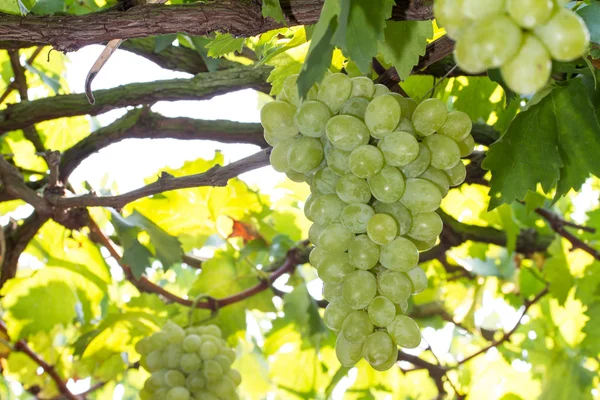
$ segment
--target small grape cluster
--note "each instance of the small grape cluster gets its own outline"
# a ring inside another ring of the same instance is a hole
[[[237,400],[236,388],[241,384],[241,378],[240,373],[230,367],[235,359],[235,351],[228,347],[226,342],[222,339],[220,330],[216,325],[212,325],[182,328],[169,320],[160,331],[137,342],[135,349],[142,357],[140,363],[151,375],[146,381],[140,393],[140,400]]]
[[[574,12],[564,7],[569,0],[435,0],[434,12],[437,22],[445,28],[448,35],[456,41],[455,56],[456,63],[463,70],[473,74],[484,73],[487,69],[500,68],[502,77],[510,89],[521,94],[532,94],[545,86],[550,77],[552,66],[552,59],[559,61],[572,61],[584,55],[589,45],[590,34],[584,21]]]
[[[426,273],[418,267],[419,253],[434,246],[444,225],[436,212],[450,187],[460,185],[466,177],[466,169],[461,160],[473,151],[472,122],[466,113],[455,111],[449,113],[444,103],[436,99],[427,99],[420,103],[395,93],[365,77],[350,78],[340,72],[329,75],[309,92],[306,100],[300,101],[296,87],[296,74],[287,78],[277,100],[268,103],[261,109],[261,119],[267,141],[272,145],[271,162],[274,169],[299,182],[304,181],[310,185],[311,193],[304,206],[305,215],[313,224],[309,231],[309,239],[315,246],[310,255],[310,260],[324,284],[323,295],[329,302],[324,314],[325,325],[339,334],[336,345],[337,357],[343,366],[352,366],[364,357],[374,369],[384,371],[394,366],[398,351],[397,347],[416,348],[421,340],[420,330],[415,321],[405,315],[410,295],[423,291],[427,286]]]

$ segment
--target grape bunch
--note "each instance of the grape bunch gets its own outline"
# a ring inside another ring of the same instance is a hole
[[[584,55],[589,45],[590,34],[584,21],[574,12],[564,7],[569,0],[435,0],[434,11],[437,22],[445,28],[448,35],[456,41],[454,56],[457,64],[464,71],[474,74],[483,73],[486,69],[500,68],[501,75],[509,88],[521,94],[532,94],[544,87],[550,77],[552,66],[552,59],[559,61],[572,61]]]
[[[309,183],[312,192],[303,206],[306,217],[313,223],[309,231],[309,239],[315,246],[309,257],[323,283],[323,295],[329,302],[324,314],[325,324],[338,334],[335,353],[343,366],[352,366],[364,357],[374,369],[384,371],[395,365],[398,347],[415,348],[420,344],[421,336],[417,323],[406,315],[409,297],[427,288],[427,274],[417,266],[420,253],[434,246],[444,224],[436,212],[450,187],[460,185],[467,175],[462,159],[473,151],[472,123],[467,114],[458,111],[448,112],[444,103],[436,99],[428,99],[419,103],[395,93],[365,77],[350,78],[342,73],[333,73],[310,90],[305,100],[301,101],[296,88],[296,74],[287,78],[277,100],[267,103],[260,112],[267,142],[273,146],[270,160],[273,168],[295,181]]]
[[[235,359],[235,351],[228,347],[226,342],[222,339],[220,329],[214,325],[191,327],[184,329],[170,321],[165,324],[161,330],[148,337],[141,339],[135,346],[136,350],[141,356],[141,365],[152,374],[146,381],[140,393],[140,400],[237,400],[236,388],[241,384],[241,378],[240,373],[230,367]]]

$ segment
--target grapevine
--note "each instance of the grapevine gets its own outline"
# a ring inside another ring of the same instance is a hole
[[[323,297],[330,302],[324,312],[324,323],[337,334],[336,353],[342,366],[351,367],[363,358],[375,369],[382,371],[391,368],[397,359],[398,347],[415,348],[421,343],[420,329],[415,321],[406,315],[409,297],[427,288],[427,275],[418,265],[419,253],[434,246],[444,225],[436,212],[450,187],[461,185],[466,176],[465,164],[460,160],[474,150],[471,119],[461,111],[448,112],[445,104],[435,98],[418,102],[395,93],[365,77],[350,78],[342,73],[333,73],[310,90],[306,99],[302,102],[296,89],[296,74],[287,78],[277,100],[267,103],[261,111],[261,121],[265,131],[265,139],[272,145],[271,166],[295,181],[308,183],[312,192],[304,204],[305,215],[313,223],[309,231],[309,239],[315,246],[309,257],[323,283]]]

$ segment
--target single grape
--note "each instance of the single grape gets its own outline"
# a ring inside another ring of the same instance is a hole
[[[392,323],[387,326],[387,331],[394,341],[398,346],[411,349],[418,347],[421,341],[421,334],[417,323],[409,317],[402,315],[397,315]]]
[[[449,137],[455,141],[458,142],[465,139],[470,133],[472,129],[472,122],[470,118],[466,113],[459,111],[454,111],[449,113],[446,121],[442,127],[438,131],[438,133]]]
[[[388,87],[382,84],[376,84],[374,85],[375,89],[375,93],[374,91],[373,98],[375,98],[384,95],[391,92],[390,91]]]
[[[190,398],[190,392],[184,387],[173,387],[168,391],[166,396],[166,400],[189,400]]]
[[[463,0],[435,0],[433,7],[434,14],[438,25],[444,27],[447,33],[451,38],[455,39],[459,37],[462,30],[472,22],[462,13],[462,4]]]
[[[472,135],[468,135],[467,138],[462,141],[457,143],[459,147],[461,157],[466,157],[470,155],[474,150],[475,144],[474,139]]]
[[[286,100],[291,104],[295,106],[298,106],[300,102],[300,99],[297,86],[297,81],[299,74],[292,74],[287,77],[284,81],[283,85],[283,89],[282,91],[284,95]]]
[[[343,334],[339,334],[337,338],[335,347],[336,355],[341,365],[348,368],[353,366],[361,360],[362,356],[362,343],[351,343],[345,338]]]
[[[419,213],[413,214],[413,224],[408,234],[409,237],[421,241],[429,241],[437,237],[441,234],[443,227],[443,223],[441,218],[436,212],[430,212],[426,213]]]
[[[538,38],[530,34],[526,34],[522,45],[516,56],[501,67],[501,73],[504,80],[509,87],[517,93],[526,94],[532,94],[543,88],[547,83],[551,75],[552,63],[550,56],[547,49]]]
[[[368,222],[375,212],[369,205],[361,203],[353,203],[355,204],[350,204],[345,207],[340,216],[340,220],[342,223],[349,231],[357,234],[366,232]]]
[[[323,230],[323,226],[320,225],[315,223],[316,224],[312,224],[310,228],[309,227],[308,237],[311,243],[316,246],[319,246],[319,239],[321,234]]]
[[[367,126],[358,118],[348,115],[336,115],[327,122],[326,129],[326,133],[327,137],[335,148],[346,151],[352,151],[357,147],[368,143],[370,136]]]
[[[450,185],[454,187],[460,185],[465,181],[466,177],[466,169],[465,165],[461,162],[449,169],[444,170],[448,177]]]
[[[354,310],[358,310],[366,308],[375,296],[377,291],[377,281],[373,274],[368,271],[358,270],[349,274],[344,278],[342,290],[344,303]]]
[[[328,121],[331,117],[331,112],[326,105],[318,101],[304,101],[295,114],[295,122],[301,134],[311,137],[316,138],[322,137],[325,133],[325,128]]]
[[[462,10],[464,15],[468,18],[474,20],[479,20],[487,16],[495,15],[504,13],[504,0],[463,0]]]
[[[301,172],[294,171],[293,169],[289,169],[285,174],[287,178],[294,182],[299,183],[304,183],[305,181],[305,175]]]
[[[202,341],[199,335],[193,334],[189,334],[191,335],[187,335],[183,341],[182,346],[185,352],[194,352],[199,351]]]
[[[384,164],[383,155],[377,147],[369,145],[361,145],[352,151],[349,158],[350,169],[353,174],[360,178],[368,178],[376,174],[380,171]]]
[[[232,380],[228,376],[224,375],[224,376],[217,380],[207,384],[207,389],[212,393],[216,395],[221,399],[231,399],[238,396],[235,393],[236,386]]]
[[[347,229],[342,223],[337,222],[335,223],[330,223],[323,228],[318,240],[319,241],[319,245],[331,252],[342,252],[347,250],[351,240],[355,235]]]
[[[242,381],[242,377],[240,373],[236,370],[233,370],[233,369],[229,371],[227,375],[233,381],[236,386],[238,386],[240,385]]]
[[[202,364],[202,360],[197,354],[193,353],[186,353],[181,356],[180,361],[180,369],[186,373],[190,373],[194,371],[199,370]],[[207,344],[203,343],[203,346]]]
[[[397,363],[398,359],[398,350],[396,346],[395,345],[387,360],[383,363],[379,365],[371,365],[371,367],[377,371],[383,372],[388,370],[392,368]]]
[[[162,387],[171,386],[179,386],[177,385],[168,385],[165,378],[167,371],[163,370],[158,371],[154,372],[150,376],[145,383],[145,385],[149,390],[155,391]]]
[[[423,174],[419,176],[419,178],[427,180],[433,183],[439,190],[443,198],[447,195],[450,186],[449,179],[445,172],[434,167],[430,166]]]
[[[348,255],[345,253],[328,253],[323,258],[317,270],[320,279],[326,283],[340,283],[343,281],[344,277],[351,273],[355,270],[348,260]]]
[[[273,137],[280,139],[290,138],[295,136],[298,132],[298,129],[294,122],[295,107],[283,101],[271,101],[263,106],[261,110],[260,117],[262,125]]]
[[[394,98],[398,103],[401,109],[401,120],[407,116],[410,112],[410,108],[409,104],[408,99],[397,93],[391,92],[387,94],[386,95]],[[395,130],[399,130],[397,128],[397,126]]]
[[[323,319],[326,326],[332,330],[337,332],[341,330],[343,323],[346,318],[353,310],[343,301],[335,301],[328,304],[325,310]]]
[[[322,295],[323,293],[323,298],[331,303],[338,301],[342,301],[342,290],[343,284],[328,283],[324,283],[323,288]]]
[[[206,380],[201,371],[195,371],[187,376],[185,380],[185,386],[193,393],[202,390],[206,387]]]
[[[328,166],[333,172],[341,176],[346,174],[350,172],[349,160],[350,152],[343,151],[338,149],[333,149],[328,155],[327,153],[326,159]]]
[[[513,20],[523,28],[527,29],[531,29],[546,22],[552,14],[553,8],[554,6],[552,0],[506,0],[506,10]]]
[[[301,136],[295,139],[288,149],[288,163],[290,168],[296,172],[305,173],[316,168],[320,165],[324,158],[323,146],[318,139]]]
[[[335,188],[338,180],[339,180],[339,175],[335,174],[329,167],[325,167],[317,171],[313,179],[313,183],[312,185],[317,193],[322,194],[335,194],[336,192]]]
[[[201,390],[194,394],[194,400],[222,400],[216,395],[206,390]]]
[[[338,219],[342,211],[346,205],[337,195],[332,194],[330,195],[323,195],[316,198],[312,203],[310,210],[310,214],[316,224],[324,226]]]
[[[379,172],[367,179],[372,195],[379,201],[385,203],[393,203],[398,201],[404,193],[405,187],[404,179],[402,173],[397,168],[387,165],[386,164]]]
[[[166,349],[163,354],[163,358],[164,358],[166,363],[166,367],[170,369],[175,369],[179,368],[181,359],[184,354],[183,349],[178,346],[172,345]]]
[[[361,119],[359,120],[364,120],[365,112],[366,114],[366,109],[369,103],[369,100],[363,97],[352,97],[343,104],[341,109],[339,113],[341,115],[348,115]]]
[[[403,204],[399,202],[391,203],[386,203],[376,202],[372,205],[377,213],[381,213],[388,214],[393,217],[396,221],[398,225],[398,235],[403,236],[409,231],[412,224],[412,217],[411,213]]]
[[[342,326],[342,334],[349,343],[361,343],[374,331],[374,327],[365,311],[354,311],[347,316]]]
[[[391,242],[397,235],[398,226],[393,217],[387,214],[375,214],[369,221],[367,225],[367,233],[369,238],[375,243],[380,245],[384,245]]]
[[[416,131],[421,136],[428,136],[439,130],[447,120],[448,114],[446,106],[441,100],[435,98],[431,98],[423,101],[417,106],[413,114],[412,121]]]
[[[392,322],[396,314],[396,308],[394,304],[391,300],[384,296],[376,296],[370,303],[367,310],[369,317],[371,321],[375,326],[382,327],[386,326]]]
[[[408,239],[415,245],[420,252],[426,251],[432,248],[437,242],[437,237],[431,239],[427,241],[420,241],[409,237]]]
[[[411,135],[416,137],[417,134],[413,124],[412,121],[407,118],[403,117],[400,121],[395,131],[399,131],[404,132],[412,134]]]
[[[432,182],[422,179],[416,178],[414,179],[407,179],[405,192],[400,201],[413,213],[419,213],[432,212],[438,209],[441,203],[442,197],[438,188]]]
[[[358,235],[353,238],[349,246],[348,253],[350,263],[355,267],[361,270],[368,270],[374,267],[379,262],[380,252],[379,246],[375,243],[366,235]]]
[[[147,355],[154,350],[154,348],[149,337],[147,337],[138,341],[135,346],[135,350],[142,356],[146,356]]]
[[[409,298],[412,293],[412,288],[410,280],[406,274],[398,271],[386,270],[377,275],[378,292],[383,296],[387,298],[394,303],[396,303]]]
[[[400,168],[406,178],[413,178],[417,177],[423,173],[429,166],[431,161],[431,152],[427,146],[422,143],[419,143],[419,153],[416,159],[411,163],[401,167]]]
[[[380,137],[384,134],[394,131],[400,120],[401,114],[401,107],[394,97],[386,95],[376,97],[371,101],[367,107],[365,115],[365,123],[374,137]]]
[[[356,203],[368,203],[371,198],[371,192],[367,181],[356,176],[350,173],[345,175],[340,178],[336,185],[336,193],[342,201],[349,204]]]
[[[204,367],[202,371],[207,381],[210,382],[218,380],[223,374],[223,370],[219,363],[213,360],[208,360],[204,362]]]
[[[373,366],[378,366],[384,364],[389,359],[390,355],[396,348],[396,347],[388,333],[384,331],[378,331],[370,335],[365,341],[363,345],[363,356],[367,362]]]
[[[352,82],[348,76],[340,73],[334,73],[334,74],[327,76],[320,85],[317,96],[318,100],[327,105],[333,113],[339,112],[343,104],[350,96],[352,89]]]
[[[406,300],[402,300],[397,303],[395,303],[396,313],[397,314],[406,314],[406,313],[408,310],[408,301]]]
[[[380,250],[380,263],[385,267],[391,270],[402,271],[408,271],[416,266],[419,260],[419,254],[417,249],[414,244],[404,237],[397,237],[389,243],[382,246]]]
[[[367,77],[355,77],[351,78],[352,86],[351,97],[360,97],[368,99],[372,98],[375,92],[375,87],[373,81]]]
[[[213,343],[209,342],[204,342],[206,343],[203,343],[200,349],[200,356],[202,360],[210,360],[214,358],[215,358],[219,351],[218,347]]]
[[[167,323],[163,326],[162,330],[167,334],[167,339],[169,343],[174,344],[181,344],[184,339],[186,335],[184,329],[178,325],[171,321],[167,321]]]
[[[164,365],[163,354],[161,350],[154,350],[147,355],[145,361],[148,372],[154,372],[160,370]]]
[[[289,171],[290,167],[288,161],[288,153],[291,146],[294,142],[294,138],[290,138],[286,139],[281,139],[273,148],[270,155],[270,163],[275,171],[284,173]]]
[[[160,331],[155,333],[150,337],[150,342],[153,348],[153,349],[158,350],[164,349],[169,343],[168,339],[168,335],[164,332]]]
[[[412,295],[417,294],[421,292],[427,288],[428,284],[427,276],[422,268],[417,267],[407,272],[408,278],[410,279],[412,286]]]
[[[419,154],[419,144],[414,136],[407,132],[397,132],[388,133],[378,144],[378,146],[382,153],[386,163],[392,166],[405,166],[415,161]]]
[[[273,136],[268,132],[265,129],[263,134],[264,138],[267,143],[268,144],[273,147],[274,146],[281,140]]]
[[[165,372],[164,377],[165,385],[171,387],[184,386],[186,378],[184,374],[181,372],[177,370],[169,370]]]
[[[324,249],[322,247],[318,247],[318,245],[312,249],[310,254],[309,255],[309,260],[310,264],[316,268],[318,268],[321,262],[328,252]]]

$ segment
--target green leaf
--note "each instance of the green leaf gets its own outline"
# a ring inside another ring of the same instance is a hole
[[[27,9],[20,0],[0,0],[0,12],[12,14],[19,14],[24,15],[28,13]]]
[[[451,96],[457,96],[453,105],[453,109],[467,113],[473,121],[477,121],[485,123],[493,112],[500,112],[504,110],[505,103],[503,98],[497,99],[493,99],[492,95],[498,90],[498,84],[487,77],[461,77],[453,80]]]
[[[61,87],[61,85],[58,79],[54,77],[49,76],[45,73],[32,65],[25,63],[24,66],[30,72],[39,76],[45,84],[53,90],[56,95]]]
[[[350,368],[341,366],[337,371],[336,371],[325,391],[325,399],[329,399],[333,392],[336,387],[341,380],[343,378],[347,375],[350,370]]]
[[[218,58],[231,53],[236,52],[241,52],[245,42],[245,38],[236,38],[232,35],[228,33],[224,34],[217,32],[216,37],[205,46],[208,50],[208,57]]]
[[[587,352],[592,355],[595,356],[600,353],[600,342],[598,338],[600,334],[600,301],[590,305],[588,309],[585,314],[589,319],[586,324],[582,331],[586,334],[586,336],[581,343],[581,346],[586,349]]]
[[[596,43],[600,43],[600,3],[596,2],[592,2],[592,3],[584,7],[580,8],[577,12],[584,20],[590,32],[590,40]]]
[[[386,26],[386,20],[391,17],[391,11],[394,4],[394,0],[355,0],[350,2],[349,14],[347,20],[347,27],[345,44],[342,48],[346,55],[355,62],[363,73],[367,73],[371,64],[372,58],[377,55],[378,49],[378,42],[382,40],[384,36],[384,29]],[[345,25],[340,24],[340,28]]]
[[[39,15],[45,15],[57,13],[65,11],[65,0],[40,0],[34,3],[36,4],[31,8],[31,13]]]
[[[208,51],[205,46],[210,43],[210,39],[202,36],[196,36],[190,37],[183,35],[178,35],[178,39],[180,44],[189,41],[190,47],[195,49],[199,53],[203,60],[206,65],[209,72],[215,72],[218,68],[221,63],[221,59],[216,59],[208,56]]]
[[[544,266],[544,275],[546,279],[550,284],[549,289],[551,295],[556,298],[560,305],[564,305],[569,292],[576,282],[570,272],[568,261],[564,252],[563,242],[561,237],[557,236],[548,249],[548,251],[552,257],[548,260],[546,262]]]
[[[547,199],[546,197],[541,194],[537,192],[528,191],[526,195],[524,200],[527,214],[531,214],[535,209],[543,207]]]
[[[155,43],[154,49],[154,53],[159,53],[169,47],[177,38],[177,34],[167,34],[169,35],[164,35],[156,36],[154,41]]]
[[[262,0],[262,15],[265,19],[269,17],[275,20],[275,21],[283,23],[285,21],[282,9],[281,8],[279,0]]]
[[[424,55],[427,43],[427,39],[431,38],[433,34],[433,29],[431,21],[388,21],[384,31],[385,35],[385,40],[379,42],[379,49],[386,61],[395,67],[401,80],[405,80],[410,74],[413,68],[419,61],[419,57]]]

